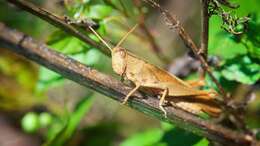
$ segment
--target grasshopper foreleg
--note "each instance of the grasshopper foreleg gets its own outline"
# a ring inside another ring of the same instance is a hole
[[[136,87],[128,93],[126,97],[125,96],[124,100],[122,104],[125,104],[128,100],[131,95],[138,90],[138,89],[141,85],[140,84],[136,84]]]

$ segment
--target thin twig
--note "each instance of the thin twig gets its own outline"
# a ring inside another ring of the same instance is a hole
[[[201,0],[201,20],[202,18],[201,27],[201,40],[200,51],[199,51],[203,56],[205,60],[207,60],[208,50],[208,41],[209,25],[209,15],[208,10],[209,0]]]
[[[31,13],[31,14],[35,15],[49,23],[74,36],[78,38],[84,42],[96,48],[97,48],[106,55],[110,56],[110,51],[104,46],[94,41],[84,34],[75,27],[74,26],[67,23],[65,19],[53,14],[50,12],[42,8],[40,8],[36,6],[30,2],[25,0],[6,0],[9,2],[26,11]]]
[[[134,1],[134,3],[137,8],[139,12],[139,24],[141,29],[145,34],[146,35],[148,40],[151,45],[153,51],[157,56],[160,60],[167,64],[169,63],[169,59],[167,59],[165,55],[162,54],[162,50],[156,42],[155,38],[154,37],[149,29],[145,23],[145,15],[141,9],[140,5],[141,4],[137,2],[139,1]]]
[[[130,87],[126,86],[119,81],[109,76],[88,67],[81,63],[55,51],[52,49],[50,49],[44,44],[37,42],[32,38],[22,33],[12,29],[8,28],[1,23],[0,24],[0,44],[3,45],[10,50],[50,69],[62,75],[67,78],[76,82],[86,87],[94,90],[100,93],[112,98],[117,101],[121,102],[131,89]],[[152,117],[155,117],[161,120],[176,124],[176,125],[189,131],[194,132],[209,139],[216,141],[224,145],[238,145],[249,146],[252,144],[260,144],[252,136],[245,134],[236,132],[229,129],[213,123],[202,119],[184,111],[173,107],[167,107],[165,108],[168,114],[168,118],[164,118],[164,115],[158,107],[158,99],[150,96],[145,96],[136,92],[134,95],[135,98],[129,99],[128,106],[129,106]],[[147,100],[143,98],[148,97]]]

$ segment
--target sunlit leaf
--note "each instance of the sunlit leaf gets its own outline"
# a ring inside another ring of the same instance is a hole
[[[92,49],[88,51],[85,57],[86,57],[87,61],[86,59],[86,64],[90,66],[94,66],[94,65],[98,64],[102,56],[101,52],[96,49]]]
[[[74,37],[68,35],[60,31],[56,31],[58,32],[53,33],[49,39],[48,44],[50,47],[65,54],[70,54],[83,53],[90,47],[85,43],[84,43],[78,39]]]
[[[44,67],[41,67],[39,71],[39,79],[37,85],[37,91],[40,92],[44,91],[52,87],[59,86],[59,85],[63,85],[64,81],[64,78],[60,75],[55,72],[48,69]]]
[[[108,16],[109,16],[112,11],[112,8],[110,6],[98,4],[99,5],[93,5],[88,9],[90,10],[87,10],[83,13],[85,13],[87,17],[94,19],[102,19]]]
[[[237,43],[233,36],[227,32],[220,28],[221,22],[221,20],[215,17],[212,17],[210,21],[210,28],[211,28],[209,32],[209,54],[214,55],[216,55],[226,59],[234,57],[237,55],[242,55],[247,53],[247,49],[243,44],[239,43]]]
[[[208,140],[204,138],[202,139],[197,143],[192,146],[208,146],[209,144]]]
[[[163,135],[163,130],[159,129],[151,129],[144,132],[135,134],[134,135],[130,137],[122,143],[121,142],[120,146],[132,146],[136,145],[141,146],[151,146],[159,142],[160,138],[161,139]]]

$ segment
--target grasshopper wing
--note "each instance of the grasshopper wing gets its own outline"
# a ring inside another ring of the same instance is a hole
[[[194,96],[194,98],[205,99],[206,99],[210,100],[215,99],[216,93],[212,91],[209,91],[197,90],[192,87],[187,83],[183,81],[175,76],[157,67],[150,64],[145,64],[145,67],[143,67],[143,72],[150,72],[150,76],[152,76],[158,80],[160,85],[163,87],[167,87],[169,91],[168,95],[171,96]]]
[[[200,114],[202,114],[204,112],[208,114],[213,117],[218,117],[220,115],[221,111],[221,109],[215,104],[209,104],[197,102],[188,102],[179,98],[178,97],[177,101],[170,101],[171,105],[189,112],[197,115]]]

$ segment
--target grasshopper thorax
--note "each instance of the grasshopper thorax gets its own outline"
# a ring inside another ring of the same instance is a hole
[[[120,47],[115,47],[114,49],[113,47],[112,54],[112,67],[115,72],[120,75],[123,75],[125,73],[127,62],[127,52],[124,48]]]

